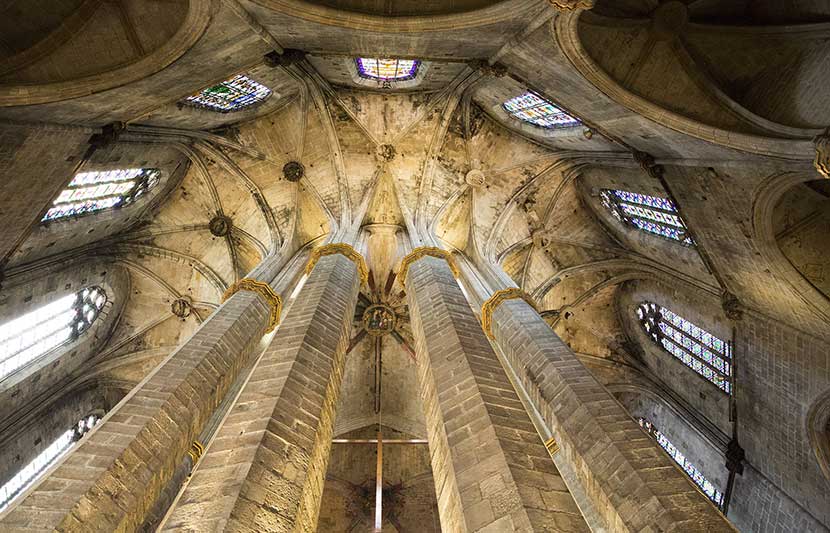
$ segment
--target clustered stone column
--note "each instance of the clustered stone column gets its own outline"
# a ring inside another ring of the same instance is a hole
[[[185,457],[208,419],[221,401],[241,370],[252,360],[263,334],[274,327],[279,319],[281,300],[267,283],[245,278],[229,289],[219,310],[210,316],[192,337],[178,348],[108,416],[70,456],[0,521],[0,531],[56,531],[86,533],[93,531],[134,531],[141,525],[146,515]],[[271,257],[258,269],[264,279],[273,279],[279,266],[279,258]]]
[[[604,387],[600,384],[542,318],[519,289],[506,289],[495,294],[482,308],[482,325],[503,352],[554,435],[567,460],[573,464],[589,495],[613,531],[718,532],[736,531],[732,525],[638,425]]]
[[[433,472],[442,530],[455,533],[482,531],[540,531],[585,532],[589,529],[487,339],[454,276],[455,268],[446,252],[433,248],[418,248],[403,260],[399,275],[406,288],[417,351],[419,381],[424,404]]]
[[[335,244],[316,249],[306,270],[309,276],[300,293],[205,454],[165,524],[165,531],[315,531],[333,433],[335,410],[340,388],[353,315],[361,282],[366,280],[368,273],[363,258],[348,245]]]

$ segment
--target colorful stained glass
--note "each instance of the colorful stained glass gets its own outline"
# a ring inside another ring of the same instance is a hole
[[[723,494],[707,479],[703,475],[677,448],[668,438],[656,428],[653,423],[644,418],[639,418],[639,424],[649,435],[653,437],[668,454],[718,507],[722,509],[723,503]]]
[[[85,172],[76,174],[67,188],[63,190],[53,203],[53,207],[49,209],[42,219],[43,222],[49,221],[69,216],[78,215],[129,204],[158,183],[160,175],[159,169],[149,169],[134,168],[107,171]]]
[[[513,117],[540,127],[548,129],[566,128],[582,124],[579,120],[569,115],[551,103],[532,92],[528,92],[524,94],[510,99],[503,104],[506,111]]]
[[[89,328],[96,319],[107,300],[105,292],[100,287],[91,287],[66,296],[15,319],[0,325],[0,382],[12,373],[42,356],[67,341],[76,338]]]
[[[93,414],[81,420],[65,432],[0,488],[0,512],[4,511],[15,499],[32,485],[49,468],[71,449],[75,443],[88,432],[100,421],[100,417]]]
[[[203,90],[197,94],[185,98],[181,103],[195,107],[203,108],[223,113],[237,111],[261,102],[268,98],[273,93],[269,88],[243,75],[238,75],[230,79]]]
[[[605,189],[600,194],[603,204],[612,214],[616,218],[622,222],[649,233],[657,235],[688,245],[694,245],[693,241],[689,236],[685,224],[678,214],[675,205],[668,199],[624,191]]]
[[[358,73],[361,78],[383,82],[405,81],[414,79],[417,75],[417,72],[420,65],[420,61],[415,60],[371,58],[355,58]]]
[[[727,393],[731,395],[731,345],[690,322],[668,309],[650,302],[643,302],[638,306],[636,313],[644,330],[654,341],[686,365]]]

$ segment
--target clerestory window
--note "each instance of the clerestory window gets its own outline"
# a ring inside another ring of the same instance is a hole
[[[539,127],[547,129],[557,129],[573,127],[580,125],[581,121],[569,115],[547,100],[532,92],[527,92],[506,101],[503,106],[509,115],[515,118]]]
[[[64,343],[77,338],[87,330],[98,317],[107,300],[105,291],[99,287],[90,287],[66,296],[15,319],[0,325],[0,380]]]
[[[642,302],[636,310],[641,326],[653,341],[687,366],[728,394],[732,393],[732,350],[730,344],[690,322],[681,316],[664,307],[651,302]]]
[[[223,113],[238,111],[262,102],[273,93],[269,88],[244,75],[238,75],[230,79],[202,90],[197,94],[188,97],[181,101],[182,104]]]
[[[664,237],[688,246],[693,246],[694,242],[689,235],[685,224],[678,214],[676,207],[669,199],[657,197],[627,191],[606,189],[600,193],[603,204],[617,220],[645,232]]]
[[[376,81],[380,84],[390,84],[393,82],[408,81],[416,78],[421,63],[417,60],[412,60],[388,58],[368,58],[360,57],[355,59],[358,75],[363,79]]]
[[[100,211],[106,209],[124,206],[134,201],[158,183],[160,176],[160,170],[149,168],[132,168],[103,171],[83,172],[76,174],[66,189],[53,201],[53,205],[42,218],[42,223],[62,218]]]

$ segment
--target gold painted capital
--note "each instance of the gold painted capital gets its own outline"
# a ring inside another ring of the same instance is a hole
[[[574,11],[580,9],[589,10],[595,8],[595,0],[548,0],[553,7],[561,11]]]
[[[559,453],[560,448],[557,442],[553,436],[544,443],[548,451],[552,458],[558,451]]]
[[[192,460],[192,464],[195,465],[199,460],[203,454],[205,449],[203,444],[199,443],[198,441],[194,441],[191,445],[190,449],[188,451],[188,455]]]
[[[362,283],[368,282],[369,271],[367,265],[363,256],[350,245],[345,243],[331,243],[314,249],[305,268],[305,274],[308,275],[312,272],[315,266],[321,257],[339,254],[344,256],[353,262],[357,267]]]
[[[268,326],[264,333],[272,332],[280,320],[282,309],[282,299],[275,292],[269,284],[249,278],[243,278],[236,282],[227,289],[223,296],[222,302],[226,301],[237,292],[242,290],[256,293],[263,297],[271,308]]]
[[[406,275],[411,264],[427,256],[443,259],[447,262],[454,276],[457,278],[459,277],[459,271],[451,254],[443,249],[432,247],[418,247],[413,250],[406,256],[402,259],[399,270],[398,276],[402,285],[405,284]]]
[[[535,304],[528,294],[518,288],[509,288],[495,292],[482,306],[481,314],[482,326],[484,331],[490,339],[494,339],[494,335],[492,331],[492,315],[504,300],[517,299],[522,299],[528,303],[531,307],[536,308]]]
[[[816,154],[814,162],[815,167],[820,174],[826,179],[830,179],[830,131],[826,132],[826,133],[815,138],[815,148]]]

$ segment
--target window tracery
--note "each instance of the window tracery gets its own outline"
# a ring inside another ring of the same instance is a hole
[[[87,330],[98,317],[107,300],[106,294],[101,287],[90,287],[66,296],[15,319],[0,325],[0,381],[15,371],[42,356],[51,350],[70,340],[77,338]]]
[[[506,101],[503,106],[510,116],[528,123],[547,129],[556,129],[567,128],[580,125],[581,121],[569,115],[550,102],[532,92],[527,92]]]
[[[659,431],[653,423],[644,418],[639,418],[639,424],[651,437],[655,439],[668,454],[686,473],[711,500],[721,509],[723,505],[723,494],[707,479],[703,475],[685,456],[680,450]]]
[[[272,91],[267,87],[244,75],[238,75],[230,79],[202,90],[197,94],[185,98],[182,103],[193,107],[202,108],[222,113],[238,111],[263,101],[271,95]]]
[[[688,234],[685,223],[680,217],[673,202],[668,199],[620,190],[604,189],[600,194],[603,205],[619,221],[646,232],[664,237],[689,246],[693,246],[694,242]]]
[[[124,206],[134,201],[158,183],[160,178],[160,170],[151,168],[132,168],[104,171],[82,172],[75,175],[70,183],[53,202],[53,207],[48,210],[41,221],[46,222],[66,217],[85,214],[111,208]]]
[[[0,512],[6,509],[16,497],[27,489],[49,468],[64,455],[87,433],[100,421],[101,417],[96,415],[90,415],[78,421],[79,422],[65,432],[0,488]]]
[[[407,81],[415,79],[417,75],[421,62],[417,60],[412,60],[388,58],[368,58],[360,57],[355,59],[358,75],[364,79],[376,81],[387,87],[391,86],[391,82]]]
[[[652,340],[696,372],[728,394],[732,393],[731,374],[731,345],[666,308],[650,302],[642,302],[637,308],[636,313],[643,328]]]

